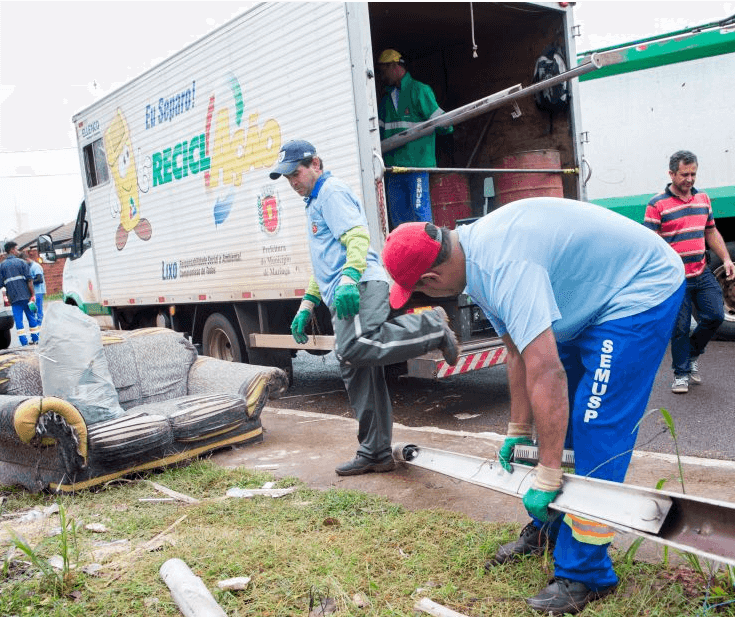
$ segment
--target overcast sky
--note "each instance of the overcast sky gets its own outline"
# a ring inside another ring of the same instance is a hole
[[[250,2],[152,1],[40,2],[0,0],[0,240],[45,225],[73,221],[83,193],[71,117],[107,93],[120,86],[254,4]],[[717,20],[735,14],[735,2],[685,1],[582,0],[575,5],[575,19],[581,26],[581,38],[577,39],[577,51],[589,50]],[[266,40],[277,45],[277,33],[266,33]]]

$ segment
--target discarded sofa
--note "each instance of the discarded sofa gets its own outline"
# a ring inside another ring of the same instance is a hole
[[[37,353],[34,347],[0,351],[0,484],[22,486],[32,491],[49,490],[67,492],[91,487],[131,473],[175,464],[227,446],[263,441],[261,411],[269,397],[277,398],[288,388],[288,375],[278,368],[232,363],[198,355],[191,343],[180,334],[164,328],[102,332],[103,349],[123,414],[113,419],[89,424],[74,405],[58,397],[44,397]]]

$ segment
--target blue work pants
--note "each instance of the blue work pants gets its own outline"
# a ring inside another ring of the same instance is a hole
[[[710,269],[706,268],[699,276],[686,278],[686,292],[676,322],[671,342],[672,368],[676,377],[687,376],[690,372],[690,360],[696,360],[704,351],[707,345],[724,319],[724,310],[722,294],[722,290]],[[691,316],[693,308],[696,309],[698,325],[690,335]]]
[[[408,173],[393,173],[387,176],[386,188],[389,214],[391,226],[394,228],[404,222],[433,222],[432,215],[428,172],[410,172]]]
[[[39,327],[41,326],[43,319],[43,307],[44,293],[36,293],[36,305],[37,307],[36,320]]]
[[[28,300],[12,303],[12,309],[16,328],[20,343],[24,346],[28,345],[27,333],[24,327],[24,323],[23,316],[26,316],[29,326],[29,332],[33,343],[38,342],[39,339],[38,334],[39,327],[36,319],[28,304]]]
[[[645,411],[658,367],[663,359],[685,289],[683,282],[681,287],[664,302],[642,313],[589,327],[573,340],[558,345],[560,358],[567,374],[570,413],[565,446],[575,450],[575,474],[623,483],[637,437],[639,423]],[[557,538],[554,552],[555,575],[584,583],[588,588],[595,590],[617,584],[617,579],[607,549],[613,538],[613,529],[579,517],[567,515],[556,519],[549,533]],[[541,527],[542,523],[534,519],[535,526]]]

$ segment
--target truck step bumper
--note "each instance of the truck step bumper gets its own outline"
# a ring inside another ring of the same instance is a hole
[[[445,362],[440,352],[436,351],[430,352],[407,362],[407,376],[412,377],[435,379],[441,379],[505,363],[507,355],[507,349],[498,338],[487,341],[462,345],[458,362],[454,367]]]

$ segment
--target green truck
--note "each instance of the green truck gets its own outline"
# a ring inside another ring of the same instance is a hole
[[[579,77],[583,153],[581,173],[584,197],[642,223],[646,205],[652,196],[662,191],[669,180],[667,172],[669,155],[680,149],[692,150],[699,158],[699,166],[696,187],[711,197],[715,219],[731,256],[735,257],[735,124],[731,118],[735,97],[735,18],[631,42],[623,45],[577,54],[580,64],[589,54],[616,51],[621,55],[620,62]],[[721,259],[708,250],[710,266],[723,288],[725,320],[717,334],[722,339],[735,340],[735,281],[726,282]]]

